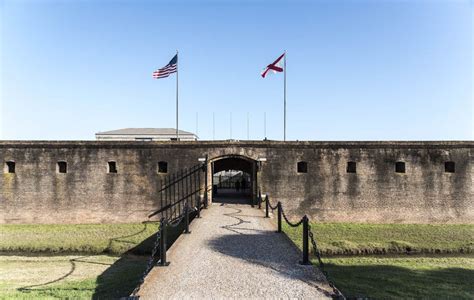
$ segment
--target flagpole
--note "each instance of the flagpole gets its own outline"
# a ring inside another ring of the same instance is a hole
[[[286,141],[286,51],[285,49],[284,56],[284,141]]]
[[[247,111],[247,140],[249,140],[249,114]]]
[[[265,140],[267,136],[266,131],[266,112],[264,112],[264,138]]]
[[[178,123],[179,118],[178,111],[179,106],[177,105],[179,104],[178,99],[178,65],[179,65],[177,60],[176,69],[176,138],[178,142],[179,140],[179,131],[178,127],[179,123]],[[178,56],[178,49],[176,52],[176,56]],[[178,60],[178,57],[177,58]]]

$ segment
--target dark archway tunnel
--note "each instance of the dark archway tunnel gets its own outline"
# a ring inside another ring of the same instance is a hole
[[[256,162],[250,159],[237,156],[228,156],[216,160],[212,162],[212,196],[213,202],[250,204],[255,195],[256,179],[257,178],[256,173],[257,169]]]

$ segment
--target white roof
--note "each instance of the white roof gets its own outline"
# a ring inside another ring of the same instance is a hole
[[[96,133],[96,135],[151,135],[167,135],[165,136],[177,134],[176,133],[176,129],[172,128],[123,128],[125,129],[121,129],[101,132]],[[179,135],[196,135],[193,133],[181,130],[179,130]]]

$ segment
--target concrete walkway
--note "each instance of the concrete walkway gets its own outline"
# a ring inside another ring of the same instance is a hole
[[[330,297],[330,289],[323,275],[313,266],[303,266],[297,263],[301,258],[301,254],[284,235],[275,232],[275,226],[272,220],[264,218],[264,213],[248,205],[215,203],[206,210],[202,210],[202,219],[195,219],[191,225],[191,235],[181,235],[168,252],[168,260],[172,263],[167,267],[154,267],[147,277],[139,293],[141,299],[156,299],[209,298],[216,299],[231,298],[235,299],[264,298],[284,298],[313,299]]]

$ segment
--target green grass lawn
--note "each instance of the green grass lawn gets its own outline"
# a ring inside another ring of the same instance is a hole
[[[323,258],[329,276],[346,297],[357,298],[394,299],[420,298],[429,299],[474,299],[474,256],[450,257],[442,257],[438,255],[428,257],[419,257],[403,256],[399,257],[381,256],[363,256]]]
[[[159,224],[155,222],[140,224],[100,224],[78,225],[0,225],[0,299],[115,299],[128,296],[138,284],[146,266]],[[169,244],[175,239],[180,231],[180,227],[173,231],[169,231]]]
[[[474,225],[333,224],[311,224],[330,276],[347,297],[389,298],[473,298],[474,258]],[[0,298],[30,298],[109,299],[128,295],[136,285],[145,267],[147,256],[133,256],[125,253],[147,253],[153,241],[153,235],[158,229],[158,223],[141,224],[63,225],[0,225]],[[284,226],[284,231],[296,244],[301,246],[301,226],[297,229]],[[374,253],[387,254],[378,256],[370,255]],[[412,255],[400,255],[408,252]]]
[[[473,299],[474,295],[474,225],[432,225],[410,224],[328,224],[310,224],[315,236],[330,278],[345,296],[356,298],[397,299],[404,298],[447,299]],[[302,247],[302,226],[293,229],[284,223],[283,230],[297,246]],[[318,261],[312,259],[316,266]],[[385,254],[376,256],[372,254]]]
[[[328,255],[388,254],[411,253],[474,253],[474,225],[436,225],[414,224],[371,224],[337,223],[312,223],[311,227],[318,243],[321,253]],[[283,222],[283,230],[295,243],[301,247],[302,233],[302,226],[295,228],[290,227]]]
[[[21,253],[79,253],[98,254],[105,253],[118,255],[138,246],[138,245],[151,236],[158,230],[158,223],[133,224],[95,224],[73,225],[0,225],[0,252]]]
[[[103,255],[69,255],[67,256],[0,256],[0,299],[116,299],[129,295],[137,285],[146,266],[146,257],[126,255],[122,257]]]

